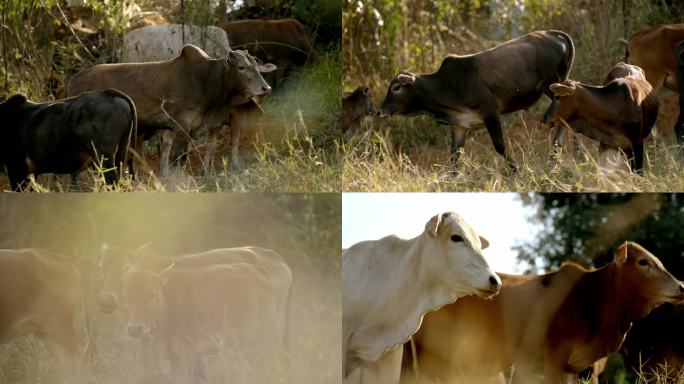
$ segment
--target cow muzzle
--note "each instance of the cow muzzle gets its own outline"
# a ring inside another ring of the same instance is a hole
[[[116,310],[117,306],[117,301],[116,296],[110,293],[103,293],[98,296],[97,302],[101,312],[108,314],[112,313]]]
[[[127,328],[128,328],[128,332],[130,336],[137,338],[141,338],[145,336],[150,334],[151,332],[150,328],[149,328],[142,324],[137,323],[135,324],[129,324]]]

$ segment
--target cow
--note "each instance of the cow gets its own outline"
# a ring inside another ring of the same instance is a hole
[[[681,325],[684,320],[684,305],[666,304],[654,310],[644,319],[635,323],[628,334],[620,350],[624,359],[625,365],[629,372],[640,377],[646,384],[655,384],[659,382],[663,382],[662,378],[667,378],[666,382],[677,382],[678,378],[684,377],[684,335],[681,331]]]
[[[80,282],[79,271],[65,256],[43,249],[28,248],[24,249],[0,249],[0,345],[32,333],[41,340],[50,354],[58,363],[68,377],[72,380],[78,376],[82,360],[87,354],[90,344],[83,341],[76,331],[73,323],[78,306],[83,304]],[[86,328],[88,324],[86,316]]]
[[[549,87],[555,95],[556,102],[550,110],[549,121],[561,128],[563,119],[577,131],[600,142],[599,152],[602,153],[609,149],[623,151],[631,161],[631,167],[639,173],[643,173],[643,141],[650,133],[656,121],[659,107],[657,96],[639,68],[628,64],[618,63],[608,75],[609,82],[603,86],[590,86],[570,79],[554,84]]]
[[[303,25],[298,21],[293,19],[273,20],[263,20],[253,19],[251,20],[227,21],[220,22],[218,26],[227,32],[229,42],[234,49],[247,49],[263,61],[274,63],[278,68],[275,74],[275,82],[280,81],[288,71],[317,62],[318,56],[307,37]]]
[[[161,129],[161,143],[160,174],[168,174],[170,149],[177,130],[192,134],[199,130],[209,129],[210,141],[215,137],[234,107],[247,103],[255,97],[270,93],[271,88],[264,80],[260,73],[276,70],[273,64],[257,64],[253,57],[244,51],[230,51],[226,58],[212,59],[198,47],[190,44],[182,47],[180,55],[168,61],[142,63],[100,64],[78,72],[68,81],[67,94],[71,95],[94,89],[114,87],[128,94],[135,103],[138,111],[139,135],[148,136]],[[237,162],[237,147],[234,141],[232,150],[233,162]],[[136,151],[142,154],[143,139],[138,139]],[[205,165],[213,154],[207,151],[205,158]]]
[[[503,284],[500,293],[490,300],[483,300],[474,296],[461,299],[425,316],[422,327],[413,337],[415,345],[419,375],[439,379],[446,383],[460,378],[469,383],[480,381],[501,373],[512,374],[514,383],[576,383],[577,375],[608,354],[618,350],[633,322],[642,318],[660,304],[684,301],[684,285],[670,274],[656,257],[635,242],[625,242],[616,249],[612,262],[595,270],[588,270],[574,263],[565,263],[558,271],[536,276],[500,274]]]
[[[75,174],[94,164],[101,164],[106,182],[112,185],[119,177],[119,171],[128,161],[127,155],[130,142],[135,139],[137,131],[137,116],[135,104],[126,94],[114,89],[107,89],[98,91],[87,92],[77,96],[46,103],[33,103],[23,94],[14,95],[0,105],[0,119],[5,123],[0,133],[0,162],[6,166],[12,189],[17,190],[26,183],[30,174],[38,175],[44,173]]]
[[[462,56],[448,55],[434,74],[418,75],[404,71],[400,73],[391,81],[385,98],[379,110],[379,116],[383,118],[396,114],[408,116],[427,114],[441,124],[452,125],[451,160],[456,164],[468,130],[475,124],[484,123],[497,152],[504,157],[512,169],[517,169],[516,163],[506,152],[500,121],[500,115],[528,108],[537,102],[543,94],[553,98],[549,86],[567,79],[574,60],[574,46],[572,40],[566,33],[559,31],[537,31],[516,38],[491,49],[475,54]],[[549,116],[546,112],[543,121]]]
[[[221,346],[232,346],[254,368],[256,377],[263,373],[266,377],[273,378],[279,360],[287,369],[287,343],[289,302],[292,277],[290,269],[282,260],[277,264],[272,251],[262,250],[273,255],[260,254],[271,259],[264,265],[248,261],[227,262],[241,257],[224,257],[222,262],[208,262],[197,256],[185,265],[178,260],[159,273],[134,266],[125,272],[122,278],[125,305],[129,313],[127,326],[129,334],[143,341],[143,364],[147,382],[151,381],[159,364],[158,358],[165,357],[171,361],[173,377],[183,383],[188,382],[191,375],[204,376],[203,358],[218,353]],[[215,258],[232,250],[215,250],[209,252]],[[229,336],[234,337],[234,346],[224,340]]]
[[[353,92],[343,95],[342,102],[342,131],[343,135],[348,135],[353,133],[360,124],[364,116],[373,114],[374,110],[373,105],[372,92],[369,87],[364,86],[360,87],[357,87]]]
[[[167,60],[178,56],[184,44],[192,44],[200,48],[212,58],[225,58],[231,50],[225,31],[217,27],[211,26],[204,27],[193,25],[165,24],[163,25],[150,25],[127,32],[124,36],[123,49],[120,62],[124,63],[147,62]]]
[[[630,57],[632,62],[643,69],[647,80],[656,92],[663,86],[680,94],[680,104],[682,96],[680,89],[681,78],[678,74],[678,62],[681,55],[681,48],[677,48],[677,44],[684,39],[684,24],[674,24],[670,25],[660,24],[637,32],[630,37],[627,44],[624,61],[627,62]],[[680,112],[674,130],[678,144],[684,143],[684,116],[680,105]]]
[[[492,272],[481,252],[490,244],[486,239],[480,236],[456,213],[448,212],[433,216],[426,224],[424,232],[412,239],[402,239],[396,236],[390,236],[377,240],[360,242],[343,251],[342,260],[343,362],[344,382],[398,384],[402,355],[401,345],[419,328],[424,315],[464,296],[474,294],[484,297],[495,295],[501,286],[500,278]]]
[[[168,60],[178,56],[184,43],[181,39],[182,30],[180,25],[175,24],[141,28],[128,33],[124,37],[124,52],[122,56],[122,62],[150,62]],[[238,155],[240,132],[247,121],[262,116],[264,112],[259,105],[262,101],[262,96],[256,96],[244,104],[235,106],[231,111],[227,120],[228,124],[231,128],[231,169],[240,170],[241,166]],[[213,58],[219,58],[226,57],[230,49],[226,33],[220,28],[211,26],[202,28],[197,26],[185,25],[188,34],[184,42],[197,45]],[[204,158],[203,166],[205,170],[211,169],[211,161],[217,145],[217,136],[223,127],[214,127],[210,134]],[[188,153],[195,148],[189,147]]]

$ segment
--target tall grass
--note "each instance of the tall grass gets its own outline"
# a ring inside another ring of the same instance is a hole
[[[589,191],[661,191],[684,190],[684,175],[682,161],[671,137],[661,138],[657,132],[645,144],[644,174],[640,175],[625,170],[626,166],[605,168],[598,163],[598,145],[590,140],[581,138],[582,145],[575,149],[570,139],[557,155],[553,149],[550,130],[538,123],[536,118],[527,113],[519,113],[504,122],[503,129],[507,148],[520,167],[516,173],[512,172],[501,156],[496,153],[486,130],[471,131],[462,151],[457,166],[453,167],[449,159],[449,141],[447,129],[432,126],[428,143],[403,147],[395,137],[402,134],[386,131],[372,131],[368,126],[366,132],[343,145],[343,183],[345,191],[430,191],[434,192],[451,191],[561,191],[566,192]],[[400,122],[401,117],[394,117],[393,121]]]

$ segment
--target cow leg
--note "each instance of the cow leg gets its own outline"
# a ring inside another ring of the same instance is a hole
[[[166,129],[161,131],[160,136],[160,176],[164,177],[168,175],[170,164],[169,165],[170,160],[169,158],[171,149],[175,135],[175,130]]]
[[[242,113],[232,113],[230,117],[231,141],[231,169],[238,171],[242,169],[238,155],[240,134],[243,122]]]
[[[378,373],[379,383],[395,384],[399,384],[400,380],[401,364],[403,353],[403,347],[400,345],[385,353],[378,362]]]
[[[209,128],[208,136],[208,140],[205,153],[203,160],[203,166],[206,174],[209,174],[210,170],[212,169],[213,159],[218,143],[218,137],[220,133],[224,128],[224,125],[220,125]]]
[[[632,142],[633,152],[633,158],[631,163],[632,169],[638,173],[638,174],[643,175],[643,159],[644,155],[643,150],[643,140],[636,139]]]
[[[36,334],[42,341],[50,354],[59,364],[68,379],[79,381],[79,376],[80,364],[82,356],[82,350],[80,340],[73,328],[70,318],[60,319],[61,325],[56,329],[47,331]]]
[[[459,150],[463,147],[467,134],[467,129],[463,127],[457,126],[453,126],[452,129],[451,157],[451,161],[454,166],[457,164],[460,154]]]
[[[497,115],[491,115],[484,118],[484,122],[488,132],[491,138],[496,151],[505,158],[508,164],[513,171],[517,171],[517,166],[513,159],[509,157],[506,153],[505,144],[501,127],[500,121]]]

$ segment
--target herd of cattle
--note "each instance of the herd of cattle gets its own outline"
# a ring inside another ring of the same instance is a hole
[[[584,84],[569,78],[575,55],[574,44],[569,35],[560,31],[537,31],[519,37],[483,52],[464,56],[450,55],[445,58],[436,73],[419,75],[404,70],[391,81],[385,98],[377,113],[382,118],[394,115],[414,116],[426,113],[439,123],[452,126],[451,161],[456,163],[468,131],[474,126],[484,124],[492,140],[495,149],[515,171],[517,165],[506,150],[500,120],[500,115],[529,108],[545,94],[552,100],[541,121],[556,127],[554,144],[558,145],[567,124],[576,131],[599,142],[600,158],[607,151],[622,151],[629,158],[632,169],[643,172],[644,140],[652,130],[658,115],[658,100],[656,93],[663,86],[680,94],[680,112],[674,130],[678,144],[684,143],[684,24],[654,26],[636,33],[629,39],[624,60],[611,69],[603,85],[597,86]],[[343,98],[343,131],[349,133],[357,130],[364,115],[374,113],[371,93],[367,87],[360,87]],[[634,64],[626,64],[630,58]]]
[[[615,251],[613,261],[601,268],[588,270],[574,263],[566,263],[558,271],[536,276],[493,273],[481,252],[490,244],[454,212],[433,216],[426,224],[424,232],[413,239],[404,239],[394,236],[358,243],[343,251],[342,262],[343,286],[343,374],[345,383],[485,383],[497,382],[563,384],[576,383],[579,375],[591,367],[596,375],[604,368],[607,354],[619,350],[633,322],[644,318],[651,310],[665,303],[684,303],[684,283],[672,276],[655,256],[638,244],[626,241]],[[682,368],[670,365],[670,380],[676,380]],[[637,363],[627,368],[638,372],[642,366]],[[648,383],[652,378],[649,372],[644,372]]]
[[[74,74],[58,96],[68,98],[46,103],[33,103],[20,93],[0,102],[0,118],[5,126],[0,135],[0,166],[5,165],[12,189],[20,188],[30,174],[38,175],[43,173],[76,174],[92,164],[103,166],[107,183],[116,182],[125,164],[133,174],[133,156],[128,156],[129,148],[135,148],[136,158],[141,159],[144,141],[159,132],[160,137],[160,174],[165,175],[169,171],[171,146],[175,135],[182,134],[195,139],[200,133],[209,132],[203,160],[204,170],[210,169],[219,134],[226,125],[231,127],[230,167],[241,169],[238,153],[240,129],[247,118],[263,114],[259,104],[272,90],[261,73],[275,72],[272,82],[280,82],[287,72],[313,62],[317,56],[305,33],[303,26],[296,20],[247,20],[223,23],[220,27],[203,27],[171,24],[147,26],[125,34],[121,63],[96,65]]]
[[[125,315],[127,334],[139,340],[145,383],[157,383],[166,375],[160,368],[164,359],[170,362],[172,383],[206,382],[204,358],[228,349],[241,356],[251,370],[247,375],[252,383],[269,383],[286,382],[290,364],[288,349],[292,273],[286,262],[273,251],[256,247],[220,249],[170,258],[157,256],[153,253],[103,245],[100,251],[100,271],[104,284],[97,301],[101,313]],[[83,274],[68,257],[43,249],[0,250],[0,344],[27,334],[34,334],[41,340],[52,357],[58,361],[69,382],[80,382],[86,361],[98,355],[87,311],[88,298],[80,283]],[[85,326],[88,341],[84,342],[74,327],[73,321],[80,306],[84,309]],[[109,321],[116,323],[115,315]]]

